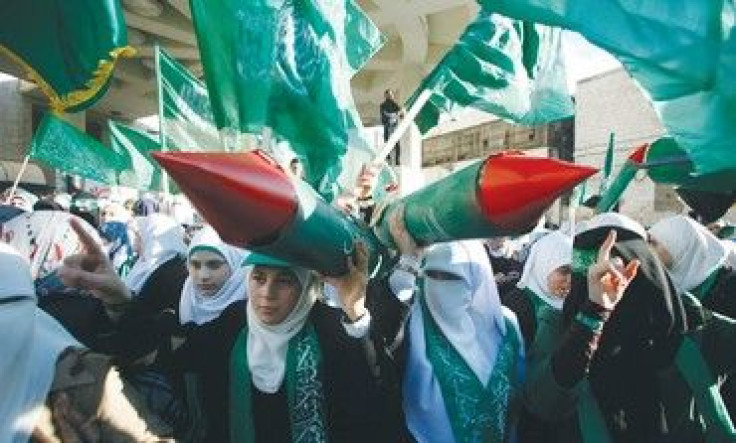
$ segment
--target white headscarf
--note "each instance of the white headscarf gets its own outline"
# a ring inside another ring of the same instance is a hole
[[[558,231],[548,234],[538,240],[532,245],[529,256],[525,263],[523,273],[516,286],[522,289],[527,288],[533,292],[541,299],[556,310],[561,310],[564,302],[563,298],[555,297],[551,292],[548,285],[548,275],[559,267],[571,264],[573,244],[570,237]]]
[[[580,223],[577,233],[581,233],[603,227],[617,227],[631,232],[638,235],[643,239],[647,239],[647,233],[644,227],[636,221],[622,214],[614,212],[607,212],[605,213],[599,214],[584,222]]]
[[[448,272],[463,278],[459,282],[432,280],[425,276],[423,292],[430,313],[446,337],[460,354],[483,384],[487,383],[494,368],[499,346],[507,332],[505,318],[513,319],[513,315],[501,305],[491,266],[481,243],[476,241],[464,241],[434,245],[427,253],[423,269]],[[431,363],[428,359],[424,331],[424,321],[421,306],[417,303],[413,306],[409,324],[409,352],[404,381],[404,407],[410,432],[419,441],[454,441],[448,416],[439,410],[444,404],[440,387]]]
[[[686,216],[678,215],[661,220],[650,228],[649,234],[669,252],[673,261],[669,271],[671,278],[678,292],[688,291],[694,289],[706,280],[712,272],[716,270],[726,262],[729,252],[722,242],[703,226]]]
[[[134,221],[141,239],[141,253],[128,274],[124,280],[129,289],[136,291],[140,291],[150,276],[163,264],[178,254],[185,254],[186,248],[183,239],[183,229],[172,218],[160,213],[154,213],[144,217],[136,217]]]
[[[179,315],[181,324],[192,322],[199,325],[210,321],[218,317],[224,309],[234,302],[245,298],[247,289],[247,283],[244,269],[240,266],[247,253],[243,250],[224,243],[213,228],[206,226],[195,235],[189,247],[188,258],[197,250],[202,248],[213,249],[223,257],[230,269],[230,276],[215,294],[204,296],[199,293],[190,275],[186,280],[181,294]]]
[[[505,330],[500,301],[491,267],[479,242],[455,242],[435,245],[426,256],[423,269],[443,271],[459,276],[463,280],[453,281],[434,280],[428,277],[424,278],[423,292],[429,311],[445,336],[454,346],[478,377],[481,383],[486,383],[494,365],[498,342],[493,333],[496,326],[503,335]]]
[[[260,321],[254,310],[250,298],[247,304],[248,335],[247,346],[247,353],[249,368],[254,385],[263,393],[273,393],[277,392],[284,378],[289,340],[297,334],[303,327],[316,300],[316,292],[313,288],[311,273],[303,268],[291,267],[287,268],[294,273],[301,285],[301,293],[298,302],[283,322],[276,325],[269,325]],[[248,280],[253,268],[251,267],[247,270]]]
[[[14,443],[27,442],[34,428],[53,381],[57,359],[61,352],[69,347],[82,347],[79,343],[53,318],[37,307],[35,293],[28,262],[20,254],[7,244],[0,242],[0,318],[0,334],[2,341],[0,363],[0,441]],[[9,300],[19,296],[18,300]]]

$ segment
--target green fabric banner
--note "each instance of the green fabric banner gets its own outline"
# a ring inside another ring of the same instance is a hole
[[[115,63],[120,56],[131,57],[136,51],[127,45],[127,31],[119,0],[5,0],[0,3],[0,51],[23,67],[29,79],[37,84],[43,93],[49,98],[51,107],[57,111],[74,112],[90,107],[107,91]]]
[[[354,105],[350,87],[350,77],[378,48],[380,34],[355,3],[330,0],[289,1],[285,0],[226,0],[215,2],[203,0],[190,0],[190,4],[215,121],[218,128],[237,133],[261,133],[264,127],[270,127],[275,134],[286,140],[304,163],[307,181],[317,188],[325,175],[337,177],[341,159],[347,148],[349,129],[362,126]]]
[[[520,124],[532,126],[572,116],[574,109],[568,89],[561,47],[561,30],[526,22],[509,19],[482,9],[476,20],[467,27],[456,44],[422,83],[407,104],[409,109],[423,89],[434,91],[429,101],[414,120],[421,132],[425,133],[438,124],[440,113],[449,111],[453,106],[472,107]]]
[[[736,168],[736,155],[732,155],[736,131],[736,58],[736,27],[734,3],[721,0],[705,0],[701,1],[675,0],[657,2],[580,0],[479,0],[484,7],[520,20],[529,20],[576,31],[620,60],[634,79],[639,83],[652,99],[658,114],[668,132],[689,154],[698,175]]]
[[[32,140],[30,156],[51,166],[69,173],[110,185],[125,185],[136,180],[132,159],[125,153],[110,149],[57,116],[50,113],[45,116]]]
[[[132,185],[129,180],[127,186],[143,190],[150,190],[161,191],[161,168],[149,153],[160,150],[160,145],[158,140],[152,136],[140,130],[109,120],[110,142],[114,151],[127,154],[131,160],[133,168],[135,172],[135,181]]]
[[[206,87],[183,66],[170,56],[164,50],[157,46],[156,50],[157,68],[157,76],[160,100],[160,127],[162,139],[165,143],[165,150],[179,150],[196,151],[200,150],[215,151],[232,150],[239,147],[236,138],[228,139],[228,148],[221,140],[219,132],[215,124]]]

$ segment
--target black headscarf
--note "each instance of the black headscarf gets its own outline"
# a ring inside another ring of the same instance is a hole
[[[671,365],[684,333],[687,329],[685,306],[675,290],[661,262],[638,233],[613,226],[596,228],[576,235],[574,243],[572,290],[563,307],[564,320],[569,324],[581,306],[588,298],[587,267],[597,256],[597,252],[611,229],[617,230],[617,241],[612,251],[612,256],[619,256],[626,264],[635,258],[640,261],[639,271],[605,326],[598,349],[593,358],[588,379],[595,397],[615,440],[620,441],[656,441],[667,433],[661,407],[657,371]]]

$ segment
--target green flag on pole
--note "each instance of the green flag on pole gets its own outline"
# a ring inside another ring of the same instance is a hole
[[[116,152],[125,153],[129,156],[136,174],[136,179],[135,186],[130,186],[138,189],[158,191],[161,190],[161,168],[151,155],[151,152],[160,151],[160,146],[159,141],[150,135],[142,131],[120,123],[111,120],[108,122],[110,133],[110,142],[112,147]]]
[[[736,76],[736,25],[733,2],[718,0],[689,1],[681,0],[650,2],[581,0],[480,0],[485,7],[517,19],[528,20],[574,30],[619,59],[631,75],[643,88],[653,101],[655,108],[667,131],[692,159],[696,175],[706,174],[726,169],[736,169],[736,157],[733,153],[736,134],[736,88],[733,80]]]
[[[31,148],[30,157],[43,162],[54,168],[76,175],[110,185],[118,185],[135,179],[135,172],[130,157],[123,153],[110,149],[57,116],[49,113],[43,119],[31,142]]]
[[[482,8],[477,18],[465,30],[456,44],[422,83],[407,104],[408,109],[423,90],[428,89],[434,93],[418,114],[415,122],[423,134],[438,124],[440,113],[449,111],[452,106],[472,107],[517,123],[531,126],[561,119],[572,115],[574,111],[572,100],[567,88],[566,76],[561,48],[561,33],[559,29],[510,19]]]
[[[215,124],[206,87],[184,67],[157,45],[156,48],[158,85],[161,102],[160,130],[165,140],[165,146],[168,151],[173,148],[190,151],[206,150],[211,151],[221,151],[226,149]]]
[[[608,212],[614,208],[629,185],[635,177],[638,170],[642,167],[649,145],[646,144],[639,147],[635,148],[621,167],[617,175],[606,187],[601,193],[599,202],[596,206],[596,213]]]
[[[340,167],[340,161],[346,150],[350,129],[360,126],[360,120],[354,105],[350,85],[350,78],[376,50],[381,40],[375,27],[355,3],[330,0],[314,0],[295,2],[264,0],[224,0],[216,2],[204,0],[191,0],[190,5],[215,122],[218,128],[239,133],[261,133],[264,127],[270,127],[275,135],[285,139],[304,163],[307,181],[317,188],[327,172]]]
[[[22,66],[30,80],[36,83],[49,100],[52,108],[58,111],[73,112],[82,110],[91,106],[107,91],[115,63],[120,56],[131,57],[136,51],[127,45],[127,31],[119,0],[80,0],[70,1],[48,0],[3,0],[0,4],[0,51]]]

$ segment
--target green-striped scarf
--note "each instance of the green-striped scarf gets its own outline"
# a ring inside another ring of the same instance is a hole
[[[496,362],[488,383],[484,386],[462,357],[444,335],[432,317],[423,299],[420,300],[423,312],[427,356],[438,380],[455,439],[457,443],[503,442],[508,435],[508,430],[510,411],[514,406],[511,401],[518,393],[519,385],[517,364],[519,360],[520,345],[514,325],[506,320],[507,334],[499,349]]]
[[[292,441],[296,443],[318,443],[327,441],[323,388],[321,378],[321,352],[316,332],[312,323],[308,321],[299,333],[289,341],[286,364],[285,377]],[[231,352],[230,367],[231,380],[230,387],[230,432],[232,442],[255,443],[255,425],[253,421],[251,388],[252,384],[247,355],[247,344],[248,330],[246,326],[240,333]]]

